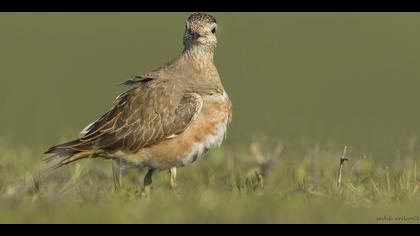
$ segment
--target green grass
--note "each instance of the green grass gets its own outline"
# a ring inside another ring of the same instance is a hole
[[[339,160],[342,150],[320,145],[309,146],[303,155],[285,149],[281,151],[254,143],[249,151],[232,150],[226,146],[213,151],[205,159],[178,170],[178,189],[175,194],[169,189],[167,172],[161,172],[156,175],[152,194],[149,198],[141,196],[142,180],[145,173],[133,168],[124,173],[122,186],[119,192],[115,190],[111,162],[94,159],[80,162],[62,169],[47,179],[39,179],[40,150],[27,150],[21,147],[9,147],[5,145],[0,148],[0,223],[210,223],[418,223],[420,205],[418,189],[419,184],[416,161],[418,158],[413,153],[397,154],[393,162],[383,163],[370,156],[352,156],[351,147],[349,154],[350,161],[345,163],[341,191],[336,190],[336,180]],[[264,160],[258,160],[259,156],[272,158],[267,167]],[[381,219],[381,217],[393,217],[392,221]]]

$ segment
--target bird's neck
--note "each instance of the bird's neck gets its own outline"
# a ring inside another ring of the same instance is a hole
[[[214,48],[202,45],[192,45],[184,48],[182,55],[183,55],[187,60],[200,67],[205,67],[214,66]]]
[[[224,91],[220,79],[217,69],[214,63],[214,48],[210,48],[202,45],[195,45],[191,47],[186,47],[183,52],[181,57],[184,63],[188,64],[191,68],[192,76],[183,77],[187,80],[192,82],[192,87],[197,91],[209,91],[207,90],[216,91],[221,93]]]

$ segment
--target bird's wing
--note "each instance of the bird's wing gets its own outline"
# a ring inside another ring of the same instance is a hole
[[[77,150],[101,150],[107,152],[119,151],[134,152],[144,147],[151,146],[176,135],[184,131],[190,124],[200,111],[203,103],[201,96],[196,93],[184,93],[182,87],[169,80],[160,80],[144,84],[138,87],[131,89],[117,97],[116,103],[112,109],[91,125],[85,130],[85,134],[73,148]]]
[[[119,84],[122,85],[132,85],[143,84],[148,82],[156,78],[151,75],[136,75],[126,80]]]

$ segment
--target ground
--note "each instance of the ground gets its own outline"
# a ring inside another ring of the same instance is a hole
[[[418,184],[416,158],[407,153],[397,155],[393,161],[388,163],[380,163],[370,156],[350,157],[350,161],[344,164],[342,185],[339,191],[336,186],[337,174],[342,148],[317,145],[310,147],[302,154],[291,152],[285,146],[269,147],[254,142],[249,149],[233,150],[226,145],[211,152],[205,159],[178,170],[178,187],[176,193],[170,190],[167,172],[162,172],[156,175],[152,194],[148,197],[141,197],[142,179],[146,172],[133,169],[125,172],[119,190],[112,169],[112,162],[93,159],[80,162],[62,169],[47,180],[39,180],[37,170],[42,156],[40,150],[2,146],[0,152],[0,223],[420,223]]]

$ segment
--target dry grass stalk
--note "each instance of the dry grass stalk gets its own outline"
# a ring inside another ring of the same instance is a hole
[[[349,159],[347,157],[347,144],[344,148],[343,152],[340,158],[340,163],[338,172],[337,185],[337,191],[338,193],[341,189],[342,179],[342,172],[344,164],[344,162],[348,161]]]
[[[250,151],[252,154],[256,162],[260,169],[262,177],[266,177],[268,173],[280,158],[282,155],[284,150],[284,146],[280,141],[277,145],[274,151],[270,154],[264,155],[261,149],[259,142],[255,141],[250,145]]]

